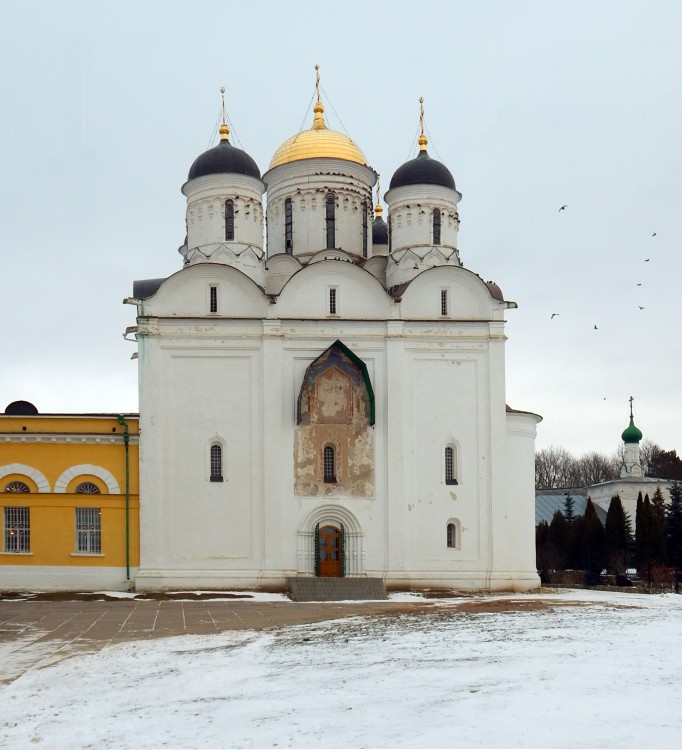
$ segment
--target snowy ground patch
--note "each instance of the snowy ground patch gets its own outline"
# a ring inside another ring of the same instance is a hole
[[[682,671],[682,597],[572,591],[541,598],[566,605],[537,611],[478,612],[444,606],[427,613],[340,620],[261,633],[239,632],[135,642],[76,657],[44,669],[30,671],[10,685],[0,686],[0,746],[7,748],[199,748],[342,747],[667,748],[680,747],[682,700],[679,688]]]

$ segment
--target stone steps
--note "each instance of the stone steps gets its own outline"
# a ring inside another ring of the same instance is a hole
[[[294,600],[299,602],[312,601],[384,600],[388,598],[382,578],[329,578],[307,577],[292,577],[287,579],[287,584]]]

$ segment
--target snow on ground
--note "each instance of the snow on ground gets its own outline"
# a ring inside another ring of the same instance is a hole
[[[682,596],[569,591],[551,595],[516,596],[512,598],[578,604],[534,611],[476,612],[449,608],[472,598],[446,601],[430,613],[342,620],[265,632],[229,632],[214,636],[189,636],[134,642],[73,658],[44,669],[30,671],[11,684],[0,686],[0,746],[7,748],[255,748],[289,747],[524,748],[679,748],[682,735]]]

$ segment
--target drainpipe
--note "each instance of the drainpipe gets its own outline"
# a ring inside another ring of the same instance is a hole
[[[125,450],[125,478],[126,492],[125,515],[125,543],[126,565],[126,580],[130,582],[130,543],[129,520],[130,490],[129,457],[129,428],[128,424],[124,419],[124,415],[118,415],[118,421],[120,425],[124,426],[124,434],[123,434]]]

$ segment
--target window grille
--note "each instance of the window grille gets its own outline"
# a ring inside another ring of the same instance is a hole
[[[325,446],[323,453],[323,467],[324,483],[336,483],[335,449],[331,446]]]
[[[367,258],[368,254],[368,216],[369,208],[367,200],[364,200],[362,208],[362,253],[364,258]]]
[[[210,447],[210,481],[215,482],[223,482],[223,457],[222,446],[215,444]]]
[[[101,554],[101,510],[98,508],[76,508],[76,549],[78,553],[91,554]]]
[[[337,314],[337,288],[329,288],[329,314],[333,315]]]
[[[326,248],[335,248],[335,197],[333,193],[329,193],[326,198],[325,215],[326,237]]]
[[[98,486],[91,482],[83,482],[76,487],[75,492],[78,494],[101,494],[100,490]]]
[[[285,200],[285,251],[288,255],[293,253],[293,216],[292,201],[290,197]]]
[[[18,481],[13,481],[7,484],[4,491],[10,493],[30,493],[30,488],[24,482]]]
[[[445,480],[446,484],[458,484],[455,475],[455,453],[452,447],[449,446],[445,448],[444,460],[445,464]]]
[[[438,246],[441,242],[441,213],[439,209],[434,209],[433,214],[433,244]]]
[[[216,286],[210,286],[209,290],[210,302],[210,309],[209,307],[211,313],[217,313],[218,309],[217,288]]]
[[[227,200],[225,204],[225,237],[227,241],[234,240],[234,204],[232,200]]]
[[[454,523],[447,523],[447,548],[456,548],[456,528]]]
[[[4,552],[17,553],[26,553],[30,552],[30,509],[27,507],[4,507],[4,535],[5,539],[4,548]]]
[[[444,288],[441,292],[441,316],[448,316],[448,290]]]

